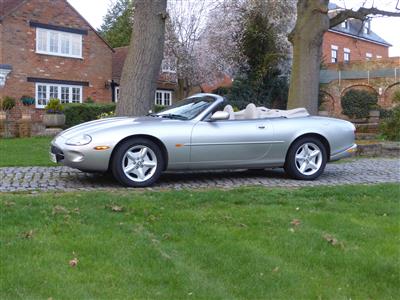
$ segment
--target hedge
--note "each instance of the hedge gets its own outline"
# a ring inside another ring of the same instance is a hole
[[[65,126],[68,128],[88,121],[96,120],[100,114],[104,113],[108,113],[115,110],[116,106],[115,103],[107,104],[97,104],[85,103],[83,104],[69,104],[65,105],[64,109],[64,113],[66,117],[66,122]]]
[[[369,116],[369,111],[377,107],[377,95],[373,93],[361,90],[351,89],[342,97],[341,102],[343,113],[344,114],[350,117],[365,118]]]

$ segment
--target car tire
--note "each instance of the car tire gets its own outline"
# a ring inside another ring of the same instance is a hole
[[[318,139],[314,137],[304,137],[295,141],[291,146],[287,154],[285,163],[284,168],[288,175],[295,179],[304,180],[313,180],[319,177],[323,172],[325,168],[327,161],[327,152],[325,147],[322,142]]]
[[[126,141],[119,145],[112,157],[111,166],[111,170],[114,177],[121,184],[128,187],[146,187],[155,183],[158,179],[163,171],[164,161],[162,153],[158,145],[149,139],[139,138],[134,138]]]

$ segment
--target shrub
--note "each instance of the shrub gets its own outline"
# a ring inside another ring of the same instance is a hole
[[[341,103],[343,110],[343,114],[344,114],[350,117],[365,118],[369,116],[369,111],[377,106],[377,95],[366,91],[352,89],[347,92],[341,99]]]
[[[97,117],[104,113],[109,113],[115,111],[116,106],[113,102],[109,104],[69,104],[65,105],[64,110],[66,117],[66,127],[71,127],[79,124],[97,119]]]
[[[87,100],[84,100],[84,103],[91,104],[95,103],[95,102],[90,96],[85,99]]]
[[[166,108],[166,106],[160,105],[155,105],[154,108],[154,113],[157,113],[161,111]]]
[[[400,141],[400,106],[398,106],[394,108],[389,116],[381,122],[379,129],[381,134],[383,138],[388,139],[386,140]]]
[[[1,109],[7,111],[12,109],[16,104],[15,98],[7,96],[6,96],[2,99],[1,104]]]
[[[23,105],[27,106],[32,105],[35,103],[35,98],[28,96],[25,95],[21,97],[20,100],[21,101]]]
[[[394,92],[393,97],[392,99],[394,103],[399,104],[400,104],[400,89],[398,89]]]
[[[64,109],[64,108],[59,99],[52,98],[48,103],[45,108],[46,112],[46,113],[51,114],[62,114]]]
[[[106,118],[115,117],[115,111],[109,111],[111,112],[106,112],[102,113],[95,118],[97,119],[102,119]]]

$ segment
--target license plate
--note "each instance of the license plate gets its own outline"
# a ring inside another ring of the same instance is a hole
[[[49,155],[50,155],[50,159],[52,162],[57,163],[56,155],[50,152]]]

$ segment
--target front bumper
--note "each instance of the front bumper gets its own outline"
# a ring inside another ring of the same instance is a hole
[[[340,152],[330,156],[330,161],[336,161],[344,158],[351,157],[356,151],[357,153],[357,144],[353,144],[352,146]]]
[[[88,145],[80,146],[72,146],[65,144],[65,140],[61,137],[57,137],[51,142],[50,155],[50,160],[54,162],[80,170],[87,171],[104,172],[108,170],[109,162],[111,156],[112,150],[111,148],[106,150],[101,151],[97,151],[93,148],[95,147],[94,143],[89,143]]]

